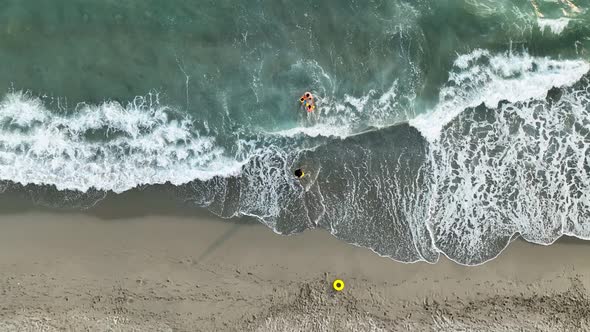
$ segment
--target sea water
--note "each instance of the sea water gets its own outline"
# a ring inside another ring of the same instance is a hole
[[[281,1],[177,1],[5,0],[0,15],[0,191],[7,195],[24,192],[38,204],[70,208],[89,208],[104,198],[147,186],[168,184],[179,200],[202,206],[225,218],[252,216],[279,233],[288,234],[323,227],[339,238],[402,262],[437,261],[441,253],[462,264],[478,264],[496,257],[517,234],[534,243],[550,244],[564,234],[590,239],[589,127],[590,123],[590,8],[586,1],[504,0],[457,1],[343,0],[287,2]],[[317,111],[308,113],[301,109],[299,97],[308,90],[316,96]],[[291,175],[295,168],[304,168],[306,175],[300,182]]]

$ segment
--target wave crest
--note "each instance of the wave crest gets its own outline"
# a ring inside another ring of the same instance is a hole
[[[216,145],[214,138],[200,135],[192,125],[192,120],[186,116],[181,117],[166,106],[162,106],[154,96],[139,97],[126,105],[111,101],[98,105],[81,104],[70,114],[53,112],[46,108],[42,100],[22,92],[8,93],[0,104],[0,179],[23,184],[55,185],[58,190],[78,190],[84,192],[91,188],[122,192],[143,184],[155,184],[169,182],[176,185],[199,179],[206,179],[218,175],[236,174],[242,164],[224,156],[224,149]]]
[[[430,141],[436,140],[445,126],[466,109],[483,104],[489,108],[495,108],[501,100],[512,102],[524,101],[533,98],[543,98],[552,87],[561,87],[571,85],[577,81],[590,70],[590,66],[587,62],[580,60],[556,60],[548,58],[533,57],[526,53],[520,54],[513,53],[493,54],[486,50],[477,49],[468,54],[461,55],[455,60],[447,82],[440,91],[439,102],[433,111],[418,116],[409,122],[418,129]]]

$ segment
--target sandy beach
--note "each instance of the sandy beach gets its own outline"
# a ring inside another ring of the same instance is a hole
[[[261,225],[220,220],[210,216],[150,216],[106,217],[99,214],[31,211],[2,215],[0,224],[0,331],[335,331],[453,331],[474,330],[497,331],[567,331],[588,329],[590,266],[587,262],[587,244],[567,238],[549,248],[516,241],[496,260],[478,267],[463,267],[445,259],[434,265],[424,263],[404,264],[380,257],[370,251],[341,242],[326,232],[316,230],[289,237],[280,236]],[[344,280],[346,285],[342,292],[332,291],[331,282],[337,278]]]

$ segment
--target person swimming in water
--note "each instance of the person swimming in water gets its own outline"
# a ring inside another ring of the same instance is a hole
[[[300,179],[305,175],[303,170],[299,168],[295,170],[294,173],[295,176]]]
[[[306,92],[300,97],[300,101],[303,105],[305,109],[308,113],[313,112],[315,109],[315,104],[314,97],[310,92]]]

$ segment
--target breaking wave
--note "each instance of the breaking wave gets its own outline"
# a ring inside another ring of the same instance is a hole
[[[433,111],[421,114],[409,122],[415,127],[430,141],[434,141],[440,134],[444,126],[450,122],[466,109],[477,106],[483,103],[488,107],[495,108],[501,100],[507,100],[513,102],[543,97],[549,89],[573,84],[590,70],[590,66],[587,62],[580,60],[556,60],[548,58],[533,57],[525,53],[518,53],[493,54],[486,50],[477,49],[471,53],[459,56],[454,62],[448,81],[441,89],[439,102]]]
[[[556,35],[561,34],[566,28],[570,22],[569,18],[562,17],[557,19],[538,18],[537,23],[542,33],[546,31],[548,28],[550,32]]]
[[[59,190],[74,190],[85,192],[91,188],[119,193],[144,184],[155,184],[168,182],[177,185],[197,179],[207,179],[217,175],[230,175],[239,172],[241,163],[224,155],[224,149],[216,145],[215,138],[201,135],[194,129],[190,117],[178,114],[157,102],[157,96],[139,97],[126,105],[111,101],[96,106],[81,104],[70,114],[48,110],[40,98],[19,92],[7,94],[0,103],[0,179],[22,184],[53,185]]]
[[[414,110],[400,117],[401,102],[397,90],[403,82],[394,82],[388,90],[369,93],[360,98],[347,96],[341,100],[318,100],[326,107],[321,119],[309,126],[268,133],[252,133],[223,144],[210,131],[203,135],[190,117],[160,104],[155,94],[137,98],[126,105],[109,101],[96,106],[81,104],[73,110],[50,110],[42,99],[23,93],[8,93],[0,104],[0,179],[16,183],[55,186],[57,190],[71,190],[102,198],[100,191],[123,192],[142,185],[171,183],[181,199],[202,206],[223,217],[254,216],[281,235],[318,227],[327,229],[337,237],[396,260],[436,262],[441,254],[463,264],[480,264],[497,256],[517,234],[532,242],[548,244],[564,234],[590,239],[589,175],[590,83],[585,75],[590,69],[587,61],[560,60],[513,53],[498,54],[480,49],[458,56],[440,93],[440,101],[431,111],[404,122]],[[292,177],[293,168],[303,167],[308,175],[301,182]]]

